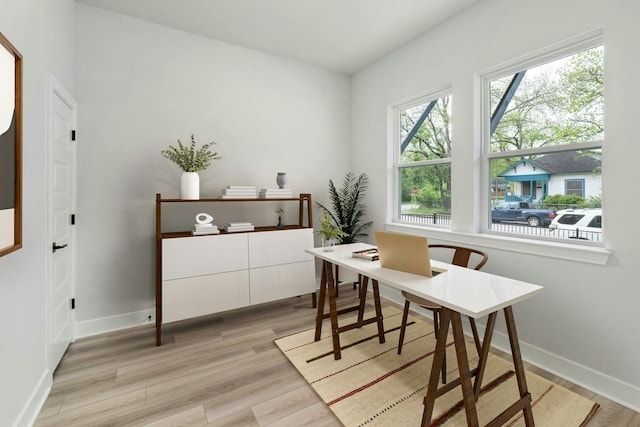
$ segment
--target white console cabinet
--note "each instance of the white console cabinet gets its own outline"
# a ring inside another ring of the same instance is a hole
[[[156,344],[161,345],[162,339],[161,330],[163,324],[200,316],[306,294],[312,294],[315,307],[315,259],[304,251],[314,244],[311,214],[311,195],[302,193],[299,198],[280,200],[300,202],[299,224],[282,227],[256,227],[255,232],[229,233],[223,232],[219,235],[193,236],[186,232],[176,233],[162,233],[161,226],[162,203],[235,202],[256,202],[275,199],[204,199],[196,201],[185,201],[174,199],[163,199],[156,194]],[[306,201],[307,225],[303,227],[304,205]]]
[[[304,251],[314,246],[312,228],[279,231],[270,231],[258,233],[248,233],[249,249],[249,260],[250,304],[257,304],[285,298],[292,296],[306,294],[315,292],[315,259]]]

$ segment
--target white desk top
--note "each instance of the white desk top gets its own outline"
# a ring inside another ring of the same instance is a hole
[[[351,257],[353,251],[375,247],[361,242],[344,245],[337,245],[332,252],[325,251],[323,247],[307,249],[306,252],[318,258],[351,270],[399,290],[403,290],[466,315],[476,318],[484,316],[533,296],[543,290],[541,286],[432,260],[432,267],[448,270],[431,278],[380,267],[380,262]]]

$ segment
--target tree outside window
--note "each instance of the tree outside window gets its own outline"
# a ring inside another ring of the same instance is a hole
[[[568,196],[581,198],[584,205],[594,205],[601,200],[602,178],[601,156],[604,133],[604,95],[603,46],[590,42],[591,46],[580,45],[573,54],[524,68],[519,71],[485,77],[490,115],[485,118],[489,135],[488,147],[485,156],[488,162],[489,204],[488,228],[492,231],[531,235],[531,231],[518,224],[509,227],[492,222],[492,206],[505,201],[525,201],[535,208],[555,210],[562,207],[562,197]],[[545,237],[564,238],[557,234],[552,236],[542,233]],[[501,193],[497,188],[505,189]]]
[[[451,130],[451,96],[441,96],[430,99],[418,101],[396,109],[397,119],[399,125],[396,148],[398,160],[396,164],[399,182],[399,203],[398,210],[401,221],[425,224],[432,224],[448,226],[450,222],[451,196],[451,162],[450,158],[452,145]]]

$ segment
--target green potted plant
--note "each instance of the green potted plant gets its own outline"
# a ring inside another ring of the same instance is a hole
[[[325,247],[325,251],[332,251],[334,246],[336,242],[340,242],[346,235],[339,227],[333,225],[332,219],[329,213],[325,211],[324,214],[323,219],[320,225],[322,227],[316,233],[322,236],[322,246]]]
[[[339,241],[344,244],[356,242],[359,238],[369,236],[364,231],[372,225],[372,221],[361,223],[366,213],[362,200],[368,185],[368,176],[364,173],[356,177],[352,171],[346,174],[340,189],[336,188],[332,180],[329,180],[329,192],[333,207],[333,211],[327,207],[320,203],[316,203],[337,225],[343,234]]]
[[[198,172],[207,169],[211,164],[213,160],[222,159],[218,152],[214,152],[210,149],[216,142],[212,142],[204,145],[196,150],[196,142],[193,134],[191,134],[191,145],[185,146],[178,138],[177,143],[177,147],[171,146],[167,149],[161,151],[161,155],[177,164],[183,172],[181,178],[181,199],[194,200],[199,199],[199,177]]]

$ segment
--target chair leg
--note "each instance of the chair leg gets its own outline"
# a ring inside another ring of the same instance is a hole
[[[401,354],[404,339],[405,335],[406,325],[407,327],[408,315],[410,306],[410,302],[409,300],[405,300],[405,304],[403,314],[400,332],[397,354]]]
[[[478,355],[480,355],[482,347],[482,343],[480,341],[478,331],[476,326],[475,319],[471,317],[469,317],[469,319],[473,335],[474,341]]]
[[[439,337],[441,327],[445,326],[440,324],[439,320],[441,319],[440,314],[440,310],[432,310],[433,312],[434,326],[435,334],[436,338]],[[446,348],[445,350],[445,357],[443,358],[442,365],[442,372],[441,370],[442,382],[444,384],[446,384]]]

